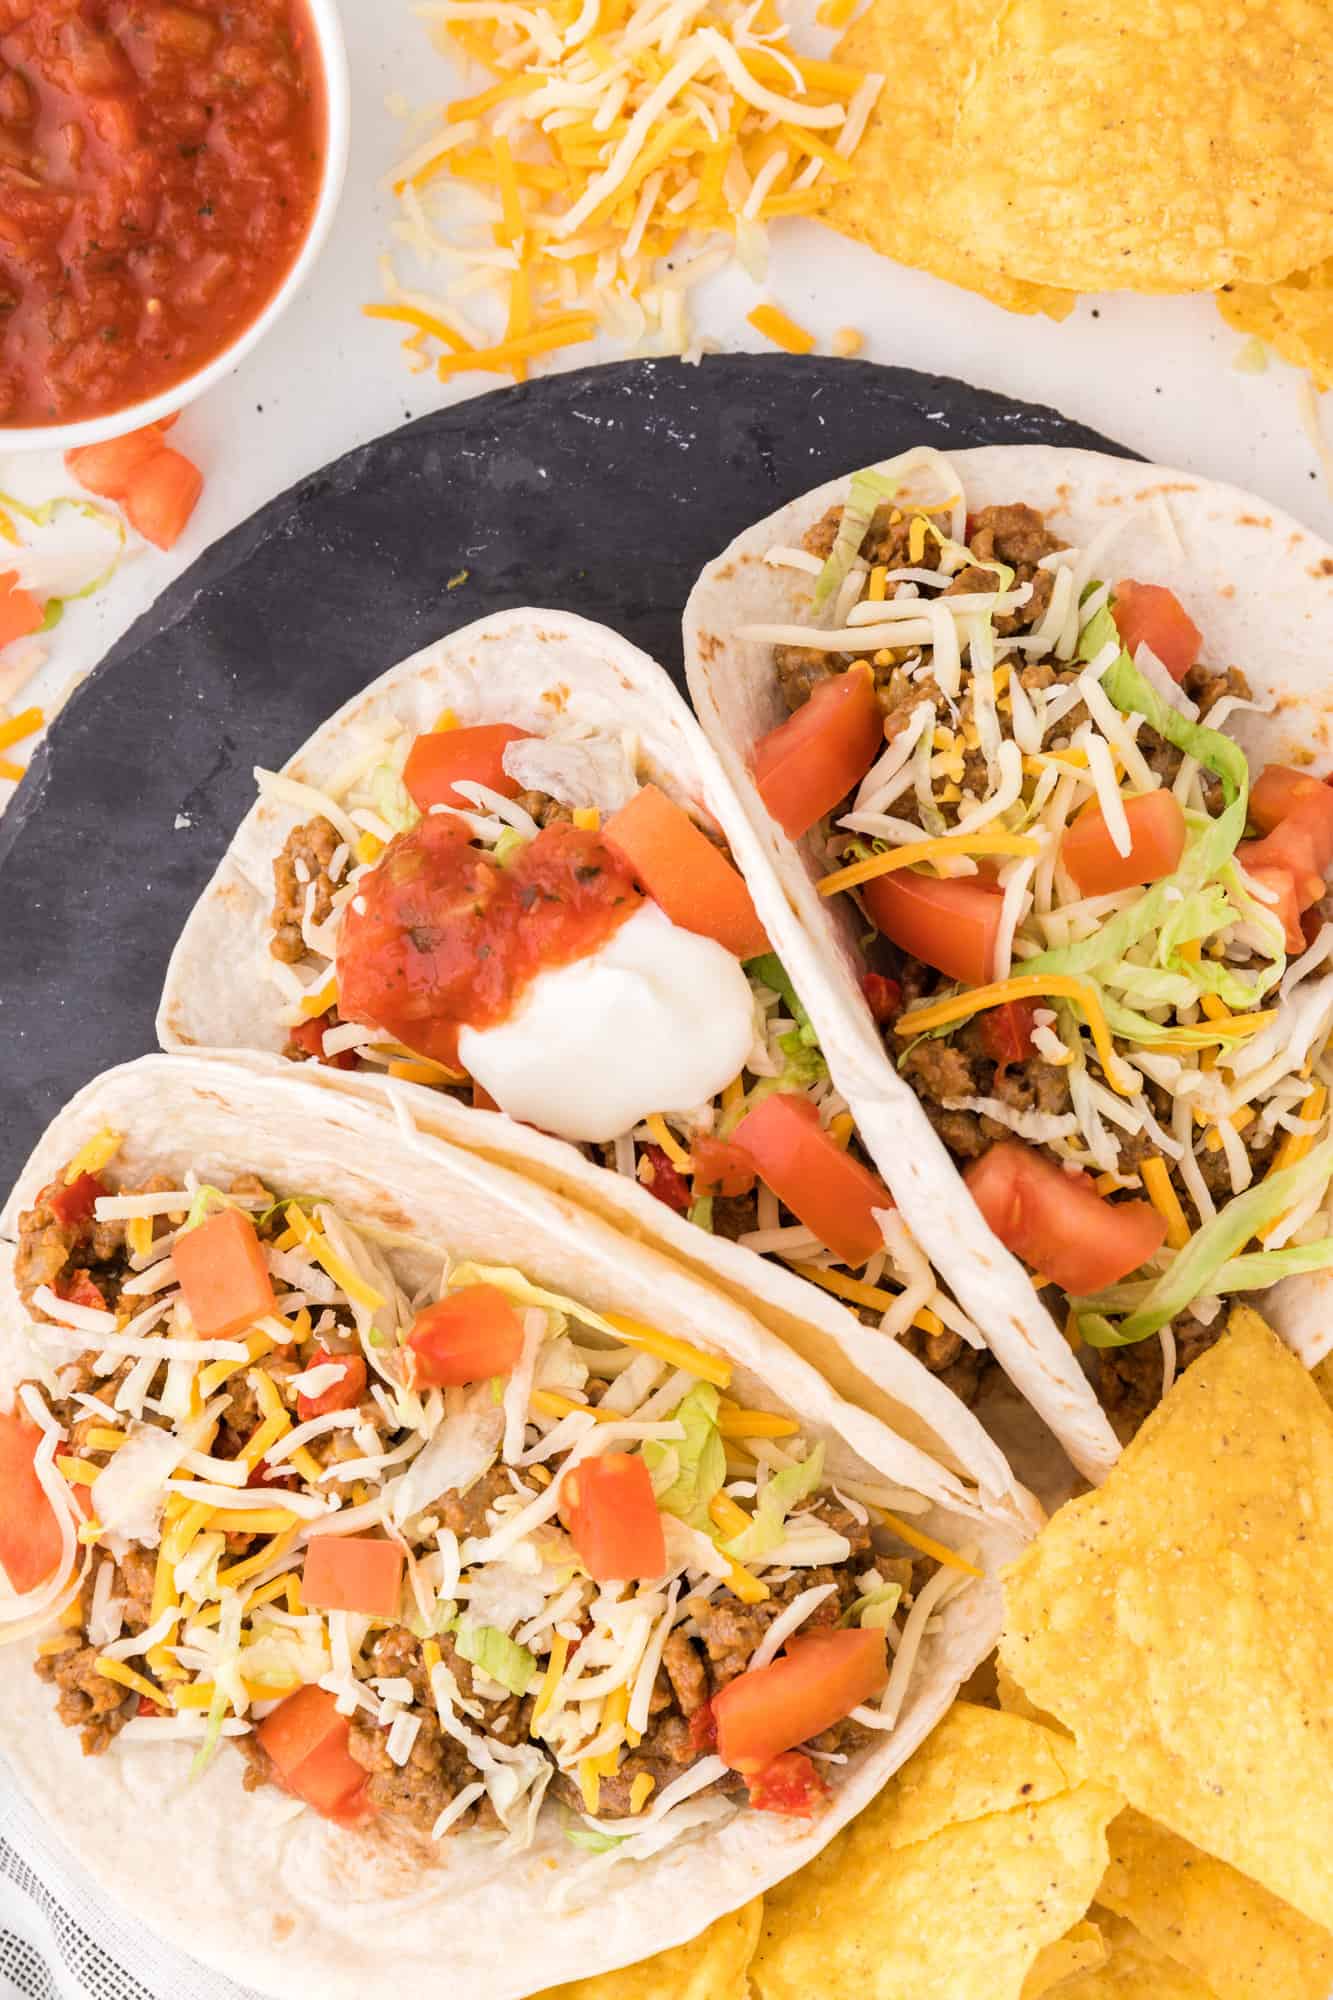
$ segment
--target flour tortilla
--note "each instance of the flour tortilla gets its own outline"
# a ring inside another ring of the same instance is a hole
[[[1087,1477],[1099,1481],[1118,1455],[1118,1444],[1089,1384],[1018,1262],[990,1232],[910,1087],[888,1061],[861,994],[856,912],[848,898],[830,905],[814,886],[827,867],[818,832],[796,845],[767,814],[749,772],[756,740],[787,716],[769,646],[733,637],[738,625],[809,620],[809,577],[765,564],[764,553],[776,545],[793,546],[846,492],[846,477],[810,492],[743,533],[705,569],[685,613],[686,667],[696,711],[786,897],[773,908],[770,937],[805,997],[836,1083],[854,1110],[860,1133],[918,1241],[985,1333],[999,1361]],[[1209,663],[1241,667],[1269,714],[1240,713],[1227,724],[1256,767],[1267,761],[1333,764],[1333,694],[1328,687],[1327,652],[1333,625],[1333,549],[1263,501],[1182,472],[1076,451],[1016,445],[950,453],[970,509],[1019,500],[1041,509],[1060,538],[1083,545],[1119,519],[1126,524],[1107,553],[1107,573],[1170,584],[1202,630]],[[1333,1349],[1333,1273],[1285,1279],[1264,1297],[1263,1311],[1308,1366]]]
[[[242,1792],[243,1759],[225,1747],[200,1783],[187,1787],[190,1745],[119,1744],[95,1761],[82,1758],[76,1732],[56,1723],[53,1692],[32,1674],[29,1644],[0,1654],[0,1755],[101,1886],[168,1939],[226,1974],[275,1997],[316,1990],[333,2000],[433,1989],[445,1964],[452,1988],[474,2000],[509,2000],[676,1945],[802,1865],[869,1800],[948,1709],[960,1684],[996,1643],[1000,1620],[999,1568],[1020,1553],[1026,1535],[1004,1511],[972,1500],[955,1480],[867,1413],[849,1405],[756,1320],[645,1245],[633,1244],[555,1193],[437,1140],[405,1138],[386,1112],[357,1097],[312,1086],[301,1071],[275,1061],[151,1056],[101,1076],[65,1108],[39,1144],[0,1219],[1,1403],[15,1382],[22,1323],[9,1254],[19,1212],[89,1138],[106,1126],[127,1135],[113,1173],[195,1172],[213,1184],[252,1170],[276,1191],[323,1195],[358,1223],[394,1234],[387,1256],[408,1286],[437,1275],[442,1255],[518,1266],[533,1280],[601,1311],[620,1311],[731,1359],[741,1400],[798,1416],[808,1437],[825,1440],[830,1470],[946,1496],[918,1518],[926,1532],[975,1551],[987,1577],[947,1605],[927,1642],[899,1726],[830,1774],[835,1795],[827,1813],[811,1824],[747,1812],[644,1865],[616,1867],[584,1904],[554,1915],[550,1896],[589,1856],[563,1839],[559,1813],[547,1811],[536,1847],[515,1857],[463,1835],[434,1846],[377,1830],[360,1838],[307,1814],[279,1824],[280,1794]]]
[[[633,733],[641,773],[726,837],[771,937],[788,914],[776,878],[689,710],[662,669],[612,631],[566,613],[524,608],[476,622],[389,670],[328,720],[283,768],[285,775],[320,787],[397,725],[411,735],[430,729],[446,707],[465,725],[505,720],[539,735],[574,726],[605,735]],[[1015,1481],[1004,1456],[951,1391],[896,1342],[865,1326],[842,1304],[787,1269],[693,1226],[633,1181],[588,1162],[576,1147],[419,1085],[388,1084],[418,1127],[526,1173],[725,1289],[824,1373],[840,1393],[859,1403],[990,1496],[1015,1496]],[[262,796],[248,814],[185,927],[168,970],[156,1028],[163,1048],[282,1051],[289,1032],[279,1023],[280,995],[267,974],[274,859],[309,811]],[[387,1080],[309,1065],[301,1076],[337,1091],[355,1090],[382,1104]],[[803,994],[816,974],[796,980]]]

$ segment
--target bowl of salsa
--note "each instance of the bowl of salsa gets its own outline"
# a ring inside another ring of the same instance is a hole
[[[166,417],[192,400],[250,351],[300,287],[328,235],[346,171],[349,113],[346,55],[333,0],[0,0],[0,447],[65,447],[94,443]]]

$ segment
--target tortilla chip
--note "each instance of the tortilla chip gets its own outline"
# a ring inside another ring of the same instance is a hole
[[[1333,1609],[1333,1417],[1305,1372],[1254,1312],[1240,1307],[1220,1343],[1192,1366],[1145,1424],[1103,1487],[1066,1505],[1007,1574],[1002,1665],[1033,1703],[1072,1731],[1086,1763],[1141,1811],[1237,1868],[1326,1928],[1333,1920],[1333,1715],[1327,1692]]]
[[[971,50],[994,8],[984,0],[940,0],[931,8],[910,8],[901,0],[873,0],[870,9],[850,29],[835,52],[838,60],[866,70],[890,72],[892,83],[882,94],[854,156],[854,174],[836,186],[820,218],[881,254],[971,290],[1013,312],[1065,318],[1075,302],[1073,293],[1018,282],[991,268],[985,257],[943,243],[933,220],[939,192],[949,171],[954,104],[963,89],[972,61]]]
[[[997,1659],[996,1668],[996,1686],[999,1705],[1004,1712],[1021,1717],[1066,1736],[1060,1725],[1054,1718],[1035,1707],[1004,1666]]]
[[[1224,319],[1238,332],[1257,336],[1286,360],[1308,370],[1321,391],[1333,386],[1333,257],[1310,268],[1295,272],[1273,285],[1237,284],[1217,292],[1217,305]]]
[[[747,1974],[760,1932],[764,1900],[758,1898],[714,1923],[694,1940],[625,1968],[569,1983],[536,1996],[534,2000],[658,2000],[666,1994],[673,2000],[747,2000]]]
[[[1097,1900],[1129,1921],[1150,1941],[1199,1976],[1220,2000],[1326,2000],[1333,1988],[1333,1937],[1228,1865],[1204,1854],[1129,1808],[1113,1824],[1108,1835],[1112,1860]]]
[[[1053,2000],[1218,2000],[1212,1989],[1115,1915],[1095,1905],[1093,1915],[1104,1940],[1108,1955],[1103,1966],[1060,1985]]]
[[[1073,1926],[1064,1937],[1042,1949],[1022,1990],[1021,2000],[1042,2000],[1045,1996],[1063,1988],[1064,1984],[1076,1976],[1096,1969],[1106,1963],[1109,1954],[1103,1934],[1096,1924],[1085,1920]]]
[[[854,1994],[864,2000],[1018,2000],[1038,1955],[1083,1918],[1098,1882],[1107,1824],[1117,1809],[1115,1795],[1099,1783],[1081,1781],[1069,1742],[1014,1717],[960,1703],[867,1810],[806,1868],[767,1895],[760,1943],[749,1972],[754,2000],[810,2000],[810,1994]]]
[[[1331,1355],[1312,1370],[1312,1378],[1328,1406],[1333,1410],[1333,1355]]]
[[[952,138],[933,218],[944,244],[1014,278],[1080,290],[1192,291],[1236,281],[1270,283],[1333,253],[1333,54],[1319,0],[1236,0],[1226,14],[1182,0],[1012,0],[984,10],[985,25],[962,55],[975,74],[940,108]],[[879,65],[889,71],[888,115],[914,47]],[[920,12],[899,0],[893,10],[905,26]]]

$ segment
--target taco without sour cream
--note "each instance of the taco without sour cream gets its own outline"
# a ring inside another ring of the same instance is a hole
[[[433,1140],[406,1141],[387,1112],[321,1089],[271,1059],[150,1058],[100,1078],[55,1120],[5,1210],[5,1414],[0,1417],[0,1611],[7,1636],[0,1749],[87,1864],[146,1919],[213,1964],[239,1972],[238,1920],[271,1895],[271,1922],[245,1924],[244,1977],[268,1991],[289,1990],[294,1967],[332,1993],[360,1992],[389,1926],[398,1978],[425,1971],[445,1940],[462,1990],[503,2000],[679,1942],[815,1853],[923,1737],[998,1633],[997,1567],[1021,1550],[1025,1533],[872,1417],[851,1407],[737,1307],[548,1192]]]
[[[1333,614],[1333,554],[1246,496],[1186,476],[1076,452],[1017,447],[942,455],[926,448],[819,489],[748,532],[706,571],[687,610],[687,659],[698,710],[809,934],[844,947],[811,1009],[834,1074],[913,1231],[972,1311],[979,1290],[992,1301],[989,1335],[1020,1387],[1034,1355],[1057,1356],[1069,1335],[1093,1350],[1100,1403],[1122,1440],[1132,1434],[1172,1377],[1220,1333],[1228,1294],[1263,1289],[1269,1314],[1309,1364],[1333,1343],[1329,1312],[1333,937],[1324,902],[1333,846],[1322,687]],[[1105,1430],[1090,1390],[1073,1431],[1042,1409],[1070,1449]],[[903,1156],[930,1160],[914,1187]]]
[[[1003,1461],[945,1389],[970,1402],[979,1384],[984,1334],[939,1284],[869,1162],[789,970],[770,948],[764,912],[781,896],[694,720],[661,668],[610,631],[562,613],[523,610],[480,621],[391,670],[318,730],[280,773],[259,773],[260,793],[174,952],[158,1023],[163,1046],[267,1048],[328,1081],[400,1092],[418,1125],[535,1173],[741,1294],[758,1295],[771,1322],[842,1389],[997,1493],[1008,1483]]]

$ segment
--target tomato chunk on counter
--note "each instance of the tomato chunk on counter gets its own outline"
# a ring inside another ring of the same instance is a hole
[[[335,1695],[311,1683],[294,1692],[257,1726],[255,1734],[286,1788],[324,1816],[346,1823],[366,1818],[372,1810],[365,1796],[366,1772],[349,1753],[349,1719],[337,1713]]]
[[[867,773],[883,743],[883,720],[870,671],[858,665],[819,684],[801,708],[757,743],[752,761],[755,781],[766,808],[792,839],[800,838],[847,795]]]
[[[975,877],[938,879],[905,869],[876,878],[862,885],[861,894],[868,914],[880,932],[913,957],[952,978],[969,985],[984,985],[992,979],[1002,911],[1003,896],[994,886]]]
[[[397,1616],[405,1561],[402,1547],[383,1538],[326,1534],[313,1536],[307,1547],[301,1589],[307,1605],[326,1610],[344,1610],[390,1621]]]
[[[1122,643],[1132,658],[1140,644],[1146,644],[1178,684],[1182,682],[1187,671],[1198,660],[1203,636],[1172,590],[1163,586],[1122,579],[1115,587],[1111,602],[1112,615]]]
[[[497,1287],[483,1283],[457,1290],[418,1314],[408,1339],[414,1387],[460,1386],[510,1374],[517,1363],[523,1346],[523,1330],[519,1317],[507,1296]]]
[[[509,799],[517,796],[521,786],[504,770],[503,757],[508,745],[526,739],[530,733],[506,722],[465,726],[426,733],[416,737],[404,766],[403,783],[414,802],[423,813],[438,804],[474,811],[476,803],[454,789],[459,780],[484,786]]]
[[[829,1797],[829,1788],[808,1756],[798,1751],[788,1751],[781,1754],[762,1770],[748,1778],[747,1787],[750,1805],[756,1810],[792,1817],[807,1817],[813,1814]]]
[[[1121,1280],[1155,1254],[1166,1240],[1166,1220],[1146,1201],[1111,1201],[1099,1195],[1088,1175],[1066,1172],[1049,1157],[1018,1140],[998,1142],[963,1171],[966,1184],[989,1227],[1011,1252],[1070,1294],[1091,1294]]]
[[[858,1267],[883,1247],[883,1237],[873,1211],[892,1208],[893,1199],[879,1177],[841,1148],[821,1123],[813,1103],[793,1093],[776,1093],[765,1098],[738,1123],[731,1144],[751,1161],[760,1178],[815,1236],[846,1264]]]
[[[1060,859],[1084,896],[1093,897],[1153,883],[1175,872],[1185,848],[1186,828],[1183,809],[1172,791],[1163,787],[1124,802],[1130,835],[1130,851],[1122,856],[1115,844],[1100,806],[1084,814],[1065,830],[1060,847]]]
[[[339,1379],[314,1397],[298,1390],[297,1410],[300,1420],[304,1422],[323,1414],[356,1407],[366,1393],[367,1370],[364,1358],[360,1353],[332,1353],[320,1344],[311,1350],[304,1364],[307,1371],[318,1366],[335,1366],[341,1370]]]
[[[14,1592],[23,1595],[51,1576],[60,1560],[62,1541],[58,1520],[36,1474],[34,1460],[43,1433],[36,1424],[16,1414],[0,1415],[0,1564]]]
[[[241,1209],[227,1208],[176,1239],[172,1254],[175,1268],[198,1338],[229,1338],[248,1329],[259,1319],[274,1312],[274,1296],[271,1278],[253,1221]]]
[[[162,550],[170,550],[182,536],[203,490],[203,475],[188,457],[172,448],[163,447],[132,476],[122,503],[130,523],[141,536]]]
[[[642,1458],[623,1453],[610,1453],[581,1462],[564,1477],[562,1497],[571,1539],[588,1574],[597,1582],[651,1579],[662,1575],[666,1568],[665,1538],[647,1464]]]
[[[678,927],[712,938],[741,959],[762,955],[771,948],[742,875],[682,807],[650,783],[606,821],[602,837],[623,859],[640,886]]]
[[[39,631],[44,623],[45,613],[42,605],[31,593],[18,587],[18,571],[10,571],[0,574],[0,647]]]
[[[824,1732],[883,1689],[888,1677],[887,1644],[884,1632],[874,1628],[852,1628],[793,1636],[783,1655],[769,1665],[747,1671],[719,1690],[712,1699],[719,1755],[728,1766],[748,1776],[765,1771],[776,1758]]]
[[[154,424],[110,440],[69,450],[65,454],[65,467],[85,490],[98,496],[116,501],[124,499],[136,474],[164,449],[162,429]]]

